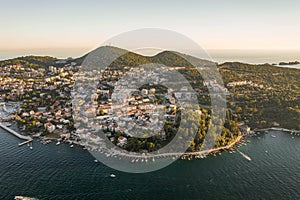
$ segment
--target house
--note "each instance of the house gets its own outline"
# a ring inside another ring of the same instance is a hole
[[[55,125],[54,126],[51,122],[47,122],[47,124],[46,122],[44,126],[46,130],[50,133],[54,132],[56,128]]]
[[[120,146],[124,146],[127,142],[127,138],[123,137],[124,136],[119,136],[118,139],[118,145]]]

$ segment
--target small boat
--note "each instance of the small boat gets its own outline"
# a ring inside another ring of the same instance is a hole
[[[33,150],[33,148],[34,147],[30,146],[30,150]]]
[[[253,160],[249,157],[249,156],[238,150],[237,150],[243,157],[249,161]]]
[[[100,162],[99,161],[95,159],[94,162],[96,163]]]
[[[115,178],[117,176],[114,174],[110,174],[110,177]]]
[[[56,146],[60,145],[60,141],[59,140],[56,144]]]
[[[21,196],[16,196],[15,195],[14,200],[38,200],[35,198],[27,197]]]
[[[276,138],[276,136],[275,135],[271,135],[271,137]]]
[[[70,148],[73,148],[74,146],[75,145],[70,145]]]

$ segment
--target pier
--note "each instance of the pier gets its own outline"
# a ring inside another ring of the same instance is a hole
[[[2,124],[0,124],[0,128],[1,128],[12,134],[18,138],[23,140],[27,140],[24,142],[19,144],[19,146],[21,146],[28,143],[32,141],[32,138],[30,136],[26,136],[22,135],[11,129],[7,127]]]

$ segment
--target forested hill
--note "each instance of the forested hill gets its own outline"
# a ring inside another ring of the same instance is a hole
[[[234,62],[232,63],[228,62],[218,66],[223,78],[225,85],[230,91],[229,107],[239,121],[244,121],[252,127],[255,128],[264,128],[276,126],[293,129],[300,129],[299,123],[300,119],[300,70],[291,68],[273,66],[268,64],[258,65],[253,65]]]

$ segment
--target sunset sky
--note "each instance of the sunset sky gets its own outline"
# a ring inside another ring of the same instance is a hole
[[[109,38],[123,32],[141,28],[162,28],[172,30],[183,34],[189,37],[206,49],[300,49],[300,26],[298,22],[300,18],[300,1],[294,0],[281,1],[265,0],[242,1],[238,0],[203,0],[179,1],[175,0],[169,1],[99,1],[93,0],[87,1],[65,0],[39,1],[35,0],[19,1],[13,0],[11,1],[2,1],[0,11],[0,23],[1,27],[0,40],[0,53],[5,51],[16,52],[25,51],[32,52],[36,49],[46,49],[60,51],[64,49],[78,49],[78,53],[93,49]]]

